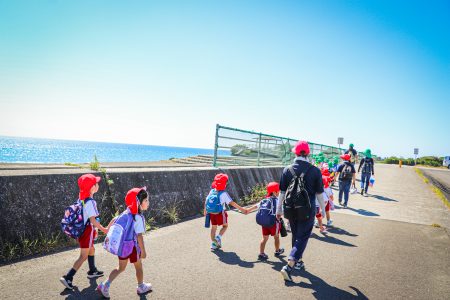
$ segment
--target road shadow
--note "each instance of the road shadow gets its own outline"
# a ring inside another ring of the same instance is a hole
[[[247,268],[253,268],[254,266],[254,262],[250,262],[244,261],[234,252],[225,252],[221,250],[217,250],[213,252],[218,257],[220,261],[226,264],[232,265],[236,265],[240,267]]]
[[[307,279],[312,283],[301,282],[297,283],[293,282],[285,282],[285,285],[289,287],[293,287],[295,286],[313,290],[312,295],[317,299],[369,299],[359,289],[352,286],[348,287],[354,291],[355,291],[356,295],[346,291],[338,288],[329,284],[322,279],[305,270],[293,273],[293,275],[298,275]]]
[[[311,238],[313,238],[323,242],[339,245],[349,247],[357,247],[356,245],[349,243],[332,236],[328,235],[324,235],[320,236],[315,233],[311,233]]]
[[[344,229],[332,226],[331,227],[327,227],[327,231],[330,233],[341,235],[345,235],[353,237],[357,237],[358,236],[357,234],[353,234],[349,232]]]
[[[284,266],[288,263],[286,259],[285,260],[286,255],[282,254],[284,255],[282,255],[278,257],[274,257],[274,259],[278,259],[278,261],[273,261],[269,260],[263,261],[258,260],[256,263],[262,263],[270,265],[272,268],[274,270],[279,272],[282,268]]]
[[[387,201],[394,202],[398,202],[398,200],[397,200],[383,196],[377,195],[368,194],[370,195],[368,197],[377,199],[378,200]]]
[[[74,290],[73,291],[68,289],[63,290],[60,294],[62,296],[66,296],[65,300],[66,299],[96,299],[101,298],[96,290],[98,284],[97,283],[97,278],[91,278],[93,279],[89,279],[89,281],[90,285],[84,289],[80,291],[77,286],[74,286]]]
[[[364,216],[380,216],[379,214],[363,209],[357,209],[349,207],[345,208],[339,206],[335,206],[335,209],[340,210],[349,210],[357,213]]]

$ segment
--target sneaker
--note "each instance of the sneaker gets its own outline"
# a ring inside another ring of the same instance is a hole
[[[267,260],[268,258],[267,254],[263,253],[262,253],[258,255],[258,260]]]
[[[319,224],[317,220],[317,218],[314,222],[314,226],[317,228],[319,228]]]
[[[287,281],[293,282],[293,280],[291,276],[292,268],[287,265],[285,266],[284,266],[280,272],[283,277],[284,280]]]
[[[329,220],[327,220],[327,226],[331,226],[333,224],[333,220],[331,219]]]
[[[102,271],[100,271],[96,269],[92,271],[88,271],[87,276],[87,278],[92,279],[92,278],[96,278],[104,276],[104,272]]]
[[[339,200],[339,203],[342,207],[343,204],[341,200]]]
[[[218,248],[221,248],[222,244],[221,238],[218,234],[215,238],[216,239],[216,243]]]
[[[324,226],[320,229],[320,233],[325,234],[329,233],[328,232],[325,226]]]
[[[74,287],[72,283],[72,279],[68,279],[65,275],[60,278],[60,281],[67,289],[74,290]]]
[[[277,258],[278,257],[282,254],[284,253],[285,249],[284,248],[280,248],[277,252],[276,250],[274,254]]]
[[[364,196],[366,196],[367,198],[368,194],[367,191],[366,193],[365,191]]]
[[[305,269],[305,266],[303,261],[301,260],[295,263],[297,264],[294,265],[294,269],[298,270],[302,270]]]
[[[110,297],[109,293],[109,289],[103,282],[101,283],[97,286],[96,290],[99,294],[105,298],[109,299]]]
[[[361,190],[360,194],[363,195],[364,191],[365,190]]]
[[[143,283],[139,285],[138,285],[137,289],[137,293],[138,295],[142,295],[147,293],[151,291],[152,291],[152,285],[149,283]]]
[[[211,245],[211,250],[213,250],[213,251],[218,249],[219,248],[216,242],[212,242]]]
[[[344,206],[342,206],[346,209],[347,208],[347,204],[344,204]]]

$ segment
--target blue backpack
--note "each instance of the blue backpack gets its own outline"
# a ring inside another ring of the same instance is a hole
[[[120,257],[125,257],[129,256],[132,252],[136,244],[135,242],[134,219],[132,214],[125,210],[115,221],[109,230],[103,244],[104,249],[109,252]],[[143,216],[138,215],[139,218]]]
[[[223,211],[223,206],[220,202],[220,196],[222,193],[222,191],[217,191],[216,189],[212,189],[206,199],[206,209],[207,213],[219,213]]]
[[[259,209],[256,215],[256,223],[264,227],[271,227],[275,225],[276,221],[276,203],[275,205],[276,198],[266,198],[261,201]]]
[[[86,200],[78,200],[73,204],[69,206],[65,209],[64,216],[61,221],[61,228],[64,234],[71,238],[77,239],[84,233],[86,226],[88,222],[84,223],[83,212],[83,207],[85,203],[91,199],[87,198]]]

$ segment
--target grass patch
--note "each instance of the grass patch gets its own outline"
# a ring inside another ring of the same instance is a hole
[[[441,228],[441,225],[434,223],[431,225],[432,227]]]
[[[415,172],[420,176],[425,183],[430,185],[431,190],[434,192],[437,197],[441,199],[441,201],[445,204],[447,208],[450,208],[450,203],[448,199],[445,196],[440,189],[435,186],[427,179],[423,173],[419,168],[415,168]]]
[[[167,208],[166,207],[163,211],[163,216],[168,219],[170,223],[175,224],[179,222],[180,220],[180,218],[178,212],[178,208],[176,205],[172,205]]]
[[[64,165],[69,166],[81,168],[83,168],[83,167],[82,165],[68,162],[65,162]]]
[[[241,203],[245,206],[257,203],[258,202],[265,198],[267,193],[265,184],[257,184],[257,185],[253,187],[250,194],[241,199]]]
[[[38,238],[31,239],[22,235],[16,243],[0,241],[0,261],[7,262],[17,259],[37,254],[43,254],[48,253],[60,248],[68,246],[73,246],[77,244],[75,240],[69,239],[60,233],[53,234],[49,236],[42,233],[40,233]]]

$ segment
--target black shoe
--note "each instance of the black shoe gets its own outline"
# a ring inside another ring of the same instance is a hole
[[[285,249],[284,248],[280,248],[277,252],[276,250],[274,254],[277,258],[278,257],[282,254],[284,253]]]
[[[92,278],[96,278],[104,276],[104,272],[102,271],[100,271],[96,269],[92,271],[88,271],[87,276],[87,278],[92,279]]]
[[[264,253],[258,255],[258,260],[264,261],[268,259],[268,256]]]
[[[362,196],[364,192],[363,188],[360,193]]]
[[[280,272],[283,277],[283,278],[285,281],[289,281],[293,282],[293,280],[291,276],[292,268],[287,265],[285,266],[284,266]]]
[[[301,260],[297,262],[294,266],[295,269],[298,270],[304,270],[305,268],[304,262]]]
[[[339,204],[342,206],[343,205],[341,200],[339,200]]]
[[[60,282],[64,285],[66,289],[74,290],[74,286],[72,284],[72,279],[67,278],[65,275],[60,278]]]

